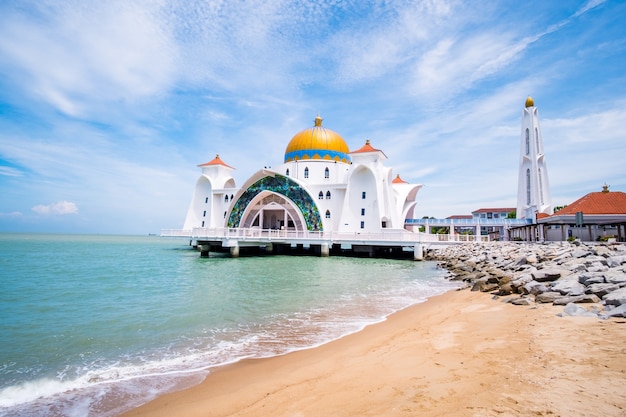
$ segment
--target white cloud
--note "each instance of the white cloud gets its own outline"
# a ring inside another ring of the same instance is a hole
[[[586,4],[577,11],[574,15],[576,17],[604,3],[607,0],[589,0]]]
[[[0,218],[18,218],[23,216],[24,215],[20,212],[18,211],[14,211],[12,212],[4,213],[0,212]]]
[[[75,203],[66,201],[58,201],[60,202],[53,203],[49,205],[38,205],[33,207],[32,210],[36,213],[42,215],[63,215],[78,214],[78,208]]]
[[[93,112],[104,102],[115,102],[122,103],[159,93],[172,83],[173,69],[176,53],[166,26],[160,25],[148,3],[144,4],[120,2],[92,3],[55,2],[32,4],[32,15],[5,10],[4,17],[0,19],[0,52],[4,57],[0,62],[3,66],[12,68],[12,77],[26,91],[68,115],[81,117],[94,116]]]
[[[0,166],[0,176],[17,177],[22,176],[22,172],[19,170],[15,168],[6,166]]]

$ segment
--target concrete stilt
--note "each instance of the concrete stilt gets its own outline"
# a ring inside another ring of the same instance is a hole
[[[423,259],[423,248],[421,244],[419,243],[417,243],[414,248],[414,260],[417,261],[422,261]]]
[[[231,246],[230,249],[230,254],[232,258],[238,258],[239,256],[239,246],[237,245],[235,246]]]
[[[329,255],[329,244],[327,243],[322,243],[320,246],[320,257],[328,257]]]
[[[199,250],[200,252],[200,256],[203,257],[209,257],[209,253],[210,245],[197,245],[198,252]]]

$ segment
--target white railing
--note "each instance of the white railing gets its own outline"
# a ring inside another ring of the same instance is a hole
[[[301,231],[281,229],[235,228],[195,228],[191,229],[163,229],[160,236],[169,237],[187,237],[192,239],[207,240],[214,239],[218,240],[227,239],[268,241],[272,240],[343,241],[362,241],[363,243],[381,241],[405,242],[409,243],[422,242],[426,243],[431,242],[462,242],[489,241],[489,237],[463,234],[431,234],[401,230],[387,230],[379,232],[343,232]]]

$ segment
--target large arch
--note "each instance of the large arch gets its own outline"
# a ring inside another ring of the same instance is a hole
[[[255,227],[263,229],[280,229],[284,228],[288,230],[304,231],[306,228],[306,223],[302,214],[298,208],[292,201],[281,195],[274,192],[265,190],[258,193],[249,203],[243,213],[240,222],[240,227],[248,228]]]
[[[296,182],[285,176],[278,174],[262,177],[250,186],[239,196],[230,213],[228,220],[228,227],[247,227],[247,223],[254,224],[254,220],[258,214],[255,210],[264,210],[264,206],[269,210],[276,210],[280,207],[288,212],[294,220],[299,218],[302,223],[300,227],[309,231],[318,230],[324,230],[317,205],[311,195]],[[276,195],[269,200],[264,200],[272,195]],[[275,197],[284,199],[283,203]]]

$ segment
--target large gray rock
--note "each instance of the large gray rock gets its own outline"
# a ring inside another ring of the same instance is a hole
[[[568,295],[575,296],[585,294],[585,286],[573,279],[563,279],[561,280],[555,281],[551,287],[551,291],[557,291],[563,295]]]
[[[601,299],[608,305],[613,305],[618,306],[626,304],[626,287],[623,287],[606,295]]]
[[[571,257],[576,258],[582,258],[586,257],[590,255],[590,253],[589,251],[585,249],[580,248],[575,250],[571,253]]]
[[[619,285],[615,284],[607,283],[595,283],[597,284],[592,284],[587,287],[585,291],[588,294],[594,294],[601,298],[610,293],[619,289]]]
[[[548,291],[547,287],[543,285],[543,284],[533,280],[526,284],[520,288],[521,289],[523,294],[528,294],[537,295]]]
[[[623,305],[616,307],[601,314],[602,319],[603,318],[616,317],[625,317],[626,319],[626,304],[623,304]]]
[[[615,256],[612,256],[608,258],[607,263],[608,261],[608,266],[612,268],[618,267],[626,263],[626,255],[619,255]]]
[[[510,301],[510,303],[514,305],[518,305],[527,306],[532,304],[532,300],[526,297],[521,297],[523,298],[517,298]]]
[[[488,282],[488,278],[484,277],[475,281],[472,286],[471,291],[475,291],[488,292],[493,291],[499,288],[498,284],[496,283],[492,283]]]
[[[571,296],[561,297],[554,300],[553,303],[555,305],[566,305],[572,303],[598,303],[601,301],[600,298],[593,294],[584,294],[586,295]]]
[[[560,278],[562,274],[562,270],[554,268],[547,268],[532,272],[533,279],[538,282],[549,282],[554,281]]]
[[[605,283],[605,279],[603,274],[599,273],[585,272],[587,273],[581,273],[578,278],[579,282],[587,286],[592,284],[601,283]]]
[[[608,261],[605,257],[592,255],[590,256],[589,256],[584,259],[584,263],[588,266],[595,265],[599,265],[608,266]]]
[[[561,317],[568,316],[593,317],[598,317],[597,313],[592,312],[585,309],[585,308],[575,304],[571,303],[566,305],[562,313],[556,314]]]
[[[552,303],[557,299],[562,297],[562,295],[558,292],[551,292],[549,291],[536,295],[535,300],[535,302],[540,303]]]
[[[603,275],[607,283],[619,284],[621,286],[626,285],[626,275],[623,271],[617,270],[612,270],[605,272]]]
[[[604,272],[609,270],[609,267],[599,262],[593,262],[593,263],[587,266],[587,271],[590,272]]]
[[[601,256],[607,258],[609,257],[612,251],[606,246],[602,245],[597,245],[599,246],[595,246],[592,250],[592,253],[597,256]]]

